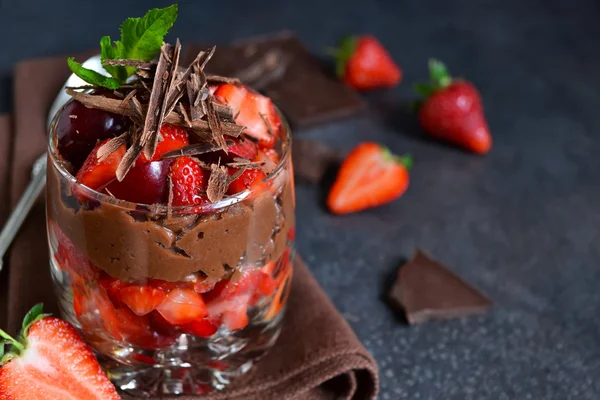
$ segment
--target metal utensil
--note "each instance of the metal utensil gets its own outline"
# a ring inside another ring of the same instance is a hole
[[[32,169],[30,182],[0,233],[0,271],[2,270],[3,262],[3,258],[32,207],[45,185],[47,164],[47,157],[44,152],[35,162]],[[74,87],[86,85],[87,83],[74,74],[71,74],[62,87],[49,110],[47,121],[47,128],[50,128],[51,123],[55,115],[70,98],[64,89],[67,87]],[[106,73],[101,64],[100,56],[98,55],[90,58],[83,63],[84,67],[95,71],[106,75]]]

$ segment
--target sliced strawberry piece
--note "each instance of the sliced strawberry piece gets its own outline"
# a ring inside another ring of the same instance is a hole
[[[160,289],[148,286],[130,286],[121,289],[119,294],[121,301],[129,307],[133,313],[139,316],[145,315],[156,309],[164,300],[166,296],[165,292]]]
[[[187,324],[180,326],[183,332],[197,336],[204,337],[209,337],[215,334],[218,329],[218,325],[206,318],[194,321]]]
[[[208,202],[206,195],[202,193],[206,190],[208,182],[208,174],[202,170],[196,161],[189,157],[184,156],[177,158],[171,167],[170,177],[173,187],[173,206],[199,205]]]
[[[264,184],[264,179],[266,178],[266,174],[262,170],[258,169],[248,168],[236,179],[230,183],[227,192],[229,194],[236,194],[248,189],[256,192],[260,191],[260,189]],[[230,176],[236,173],[239,170],[236,168],[229,168],[228,172]]]
[[[98,281],[98,283],[106,292],[113,304],[117,306],[121,305],[121,297],[120,290],[126,287],[130,285],[129,284],[111,276],[105,273]]]
[[[117,167],[125,154],[126,150],[126,146],[124,144],[102,161],[99,161],[97,155],[98,149],[111,139],[107,139],[97,145],[88,156],[83,165],[76,174],[76,180],[80,183],[92,189],[96,190],[102,188],[116,178]]]
[[[138,163],[146,163],[150,161],[155,161],[160,160],[163,155],[171,151],[177,150],[189,144],[189,138],[187,132],[182,127],[178,126],[165,124],[161,128],[160,132],[162,136],[163,140],[158,143],[154,154],[151,160],[148,160],[143,152],[138,159]]]
[[[272,148],[275,143],[281,127],[281,120],[270,99],[262,95],[243,85],[223,84],[215,92],[215,98],[221,103],[227,105],[233,109],[236,123],[240,125],[246,126],[244,133],[258,140],[260,148]]]
[[[178,288],[169,292],[165,299],[157,309],[162,316],[170,323],[174,325],[180,325],[188,323],[198,319],[204,318],[207,314],[206,306],[201,295],[190,289],[182,289]]]
[[[328,195],[327,204],[330,210],[336,214],[351,213],[393,201],[402,195],[408,187],[409,181],[408,170],[413,162],[409,156],[401,157],[394,156],[386,149],[375,143],[366,142],[359,145],[349,154],[342,164],[335,182]]]
[[[19,340],[13,339],[1,330],[0,337],[13,344],[11,352],[5,355],[0,364],[0,397],[4,399],[23,400],[38,399],[42,400],[59,399],[120,400],[119,396],[90,349],[71,325],[65,321],[42,315],[41,304],[32,309],[25,319]]]
[[[106,191],[119,199],[142,204],[151,204],[166,203],[168,199],[168,187],[167,180],[172,162],[169,158],[164,160],[156,161],[137,164],[129,170],[123,181],[114,180],[106,187]]]
[[[149,319],[152,329],[158,334],[167,337],[175,335],[177,332],[178,328],[167,321],[159,312],[155,310],[149,314]]]
[[[223,314],[222,319],[222,323],[232,331],[233,331],[245,328],[249,324],[249,319],[247,313],[247,305],[241,304],[234,308],[229,310]]]
[[[234,138],[232,144],[227,147],[228,151],[229,158],[232,159],[235,157],[244,158],[249,160],[253,160],[258,154],[258,149],[255,143],[248,139],[242,138]]]
[[[213,290],[204,294],[203,297],[207,303],[213,300],[231,298],[241,294],[244,294],[255,291],[259,284],[263,274],[261,270],[255,269],[251,269],[243,272],[241,277],[235,282],[230,281],[232,280],[220,280],[215,286]]]

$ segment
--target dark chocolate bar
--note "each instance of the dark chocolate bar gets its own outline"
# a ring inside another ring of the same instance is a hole
[[[489,299],[440,263],[431,258],[421,250],[417,250],[413,258],[399,269],[397,279],[390,292],[390,298],[394,303],[404,309],[407,320],[410,324],[417,324],[432,320],[443,320],[464,317],[485,312],[492,304]]]
[[[365,108],[365,104],[356,92],[344,84],[332,74],[326,72],[318,59],[309,52],[295,35],[289,32],[284,32],[248,39],[224,46],[217,45],[216,52],[206,67],[206,73],[238,78],[243,82],[269,96],[283,112],[294,128],[303,128],[355,114]],[[200,46],[190,49],[189,54],[197,54]]]

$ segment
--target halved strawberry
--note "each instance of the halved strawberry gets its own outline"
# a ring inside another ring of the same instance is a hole
[[[90,349],[71,325],[65,321],[42,314],[42,307],[40,303],[32,309],[24,319],[21,333],[16,340],[0,330],[0,354],[4,355],[0,360],[0,398],[10,400],[29,400],[33,399],[46,400],[62,399],[87,400],[119,400],[119,396]],[[4,354],[4,341],[12,345],[11,352]]]
[[[357,146],[347,157],[342,164],[335,182],[330,191],[327,200],[328,207],[334,214],[341,214],[359,211],[393,201],[399,197],[408,189],[409,177],[408,171],[412,164],[411,156],[396,157],[387,149],[375,143],[365,142]]]
[[[184,289],[176,288],[168,293],[165,299],[157,309],[162,316],[170,323],[174,325],[181,325],[203,318],[207,315],[207,309],[201,295],[190,289]]]
[[[178,126],[165,124],[161,126],[160,132],[162,136],[163,140],[158,143],[154,154],[151,160],[148,160],[143,152],[138,159],[138,163],[146,163],[150,161],[158,161],[164,154],[174,150],[177,150],[189,144],[189,138],[187,132],[182,127]]]
[[[120,290],[130,285],[128,283],[120,280],[109,275],[104,273],[102,277],[98,280],[98,284],[104,289],[112,302],[117,306],[121,304],[121,297]]]
[[[270,99],[256,92],[244,85],[221,84],[215,92],[214,95],[218,102],[227,105],[233,109],[236,123],[240,125],[246,126],[244,133],[257,139],[259,143],[259,147],[266,148],[273,148],[281,127],[281,120]]]
[[[194,321],[187,324],[181,326],[182,331],[186,333],[202,337],[209,337],[215,334],[218,329],[218,325],[212,321],[207,318],[202,319]]]
[[[119,294],[121,301],[127,305],[136,315],[140,316],[148,314],[159,306],[164,300],[166,296],[165,292],[161,289],[156,288],[149,286],[129,286],[120,290]]]
[[[227,192],[229,194],[235,194],[243,191],[247,189],[250,189],[258,192],[263,184],[263,180],[266,178],[266,174],[260,169],[248,168],[236,179],[230,183]],[[236,173],[239,170],[236,168],[229,168],[228,172],[230,176]]]
[[[202,193],[206,190],[208,182],[208,177],[206,172],[202,170],[196,161],[191,158],[186,156],[182,156],[177,158],[171,166],[170,176],[173,188],[173,206],[181,206],[202,204],[208,201],[206,195]]]
[[[232,138],[233,143],[227,147],[229,156],[230,158],[237,157],[244,158],[249,160],[253,160],[258,154],[258,150],[256,144],[250,140],[245,138]]]
[[[100,189],[116,178],[117,167],[125,154],[126,150],[126,146],[124,144],[102,161],[99,161],[97,155],[98,149],[111,139],[107,139],[97,145],[88,156],[83,165],[76,174],[76,180],[80,183],[92,189]]]

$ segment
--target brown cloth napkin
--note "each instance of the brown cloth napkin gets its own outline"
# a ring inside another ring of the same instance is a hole
[[[297,259],[289,304],[282,334],[271,352],[247,375],[223,392],[213,394],[202,398],[213,399],[375,399],[378,388],[378,373],[376,363],[332,304],[301,260]],[[46,148],[45,120],[48,108],[68,74],[64,56],[23,62],[15,68],[15,112],[10,173],[10,203],[14,206],[29,181],[30,170],[34,161]],[[40,199],[22,228],[10,252],[8,278],[8,330],[15,333],[25,312],[35,303],[44,302],[46,311],[57,313],[49,272],[45,227],[44,201]],[[0,153],[5,147],[8,136],[6,119],[0,119]],[[7,187],[2,168],[7,163],[0,158],[0,191],[4,195]],[[0,316],[7,309],[0,308]],[[5,270],[0,277],[6,279]]]

